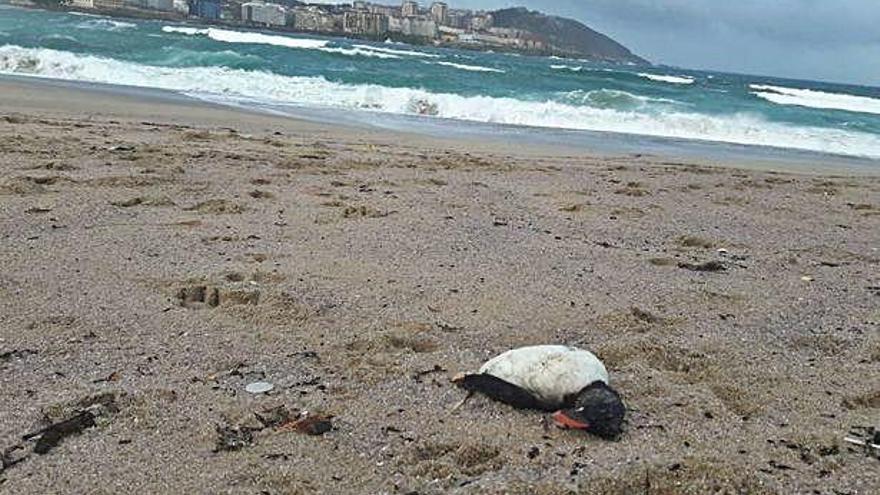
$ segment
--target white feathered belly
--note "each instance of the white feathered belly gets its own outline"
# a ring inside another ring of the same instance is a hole
[[[564,346],[537,346],[515,349],[504,353],[490,360],[480,368],[480,373],[491,375],[518,386],[548,405],[557,406],[562,404],[566,396],[577,393],[589,385],[598,381],[608,384],[608,373],[602,362],[590,352],[572,347]]]

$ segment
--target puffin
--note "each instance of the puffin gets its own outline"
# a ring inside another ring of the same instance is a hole
[[[452,382],[469,393],[455,408],[461,407],[475,392],[518,409],[536,410],[554,413],[552,417],[557,426],[567,429],[583,430],[607,440],[615,440],[621,435],[626,412],[626,408],[618,392],[610,387],[608,373],[603,363],[591,352],[574,347],[561,345],[542,345],[514,349],[494,357],[483,365],[477,373],[460,374],[453,378]]]

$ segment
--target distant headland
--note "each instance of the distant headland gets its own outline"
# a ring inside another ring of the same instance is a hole
[[[555,56],[617,63],[644,64],[648,62],[608,36],[595,31],[575,20],[541,13],[523,8],[511,8],[493,11],[478,11],[452,8],[445,2],[435,2],[425,7],[414,1],[406,0],[397,5],[385,5],[361,1],[338,5],[312,4],[295,0],[255,1],[229,0],[10,0],[10,4],[39,8],[97,13],[115,16],[187,21],[327,35],[362,39],[400,41],[418,45],[430,45],[487,51],[511,52],[532,55]]]

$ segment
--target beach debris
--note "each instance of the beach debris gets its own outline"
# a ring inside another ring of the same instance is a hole
[[[98,384],[99,383],[117,382],[117,381],[121,380],[122,376],[121,372],[115,371],[107,376],[92,380],[92,383]]]
[[[39,214],[48,213],[52,211],[52,208],[46,207],[32,207],[25,210],[25,213],[30,214]]]
[[[248,384],[245,389],[248,393],[255,394],[264,394],[269,392],[274,389],[274,385],[268,382],[259,381]]]
[[[36,440],[33,452],[40,455],[46,454],[59,445],[65,438],[80,434],[86,430],[96,426],[99,418],[106,417],[119,411],[116,401],[116,396],[112,393],[108,393],[89,398],[79,403],[82,409],[75,411],[73,415],[61,421],[53,423],[46,427],[23,436],[22,441]]]
[[[778,462],[774,460],[770,460],[769,462],[768,460],[768,465],[772,468],[781,471],[789,471],[794,469],[794,468],[788,465],[781,463]]]
[[[812,282],[816,280],[813,277],[809,276],[802,276],[801,279],[802,281],[807,282]]]
[[[540,450],[537,446],[533,446],[527,453],[527,458],[529,459],[533,459],[539,456],[540,454]]]
[[[305,411],[298,419],[281,426],[281,430],[291,430],[311,436],[320,436],[332,430],[333,426],[331,421],[332,417],[330,416],[318,414],[313,415]]]
[[[0,456],[0,473],[3,473],[7,469],[12,467],[26,460],[28,456],[24,453],[26,449],[22,444],[18,444],[5,449]]]
[[[728,254],[730,252],[725,248],[720,248],[715,251],[719,254],[719,255],[724,256]]]
[[[850,432],[850,436],[844,437],[844,442],[853,445],[863,447],[866,456],[874,457],[880,460],[880,429],[872,427],[853,427]]]
[[[290,412],[285,406],[280,406],[263,413],[264,417],[261,419],[258,415],[258,419],[267,427],[276,428],[281,431],[293,431],[312,436],[319,436],[325,434],[333,429],[332,420],[332,416],[324,414],[312,413],[305,411],[299,412],[295,415]]]
[[[96,426],[96,415],[90,411],[83,411],[68,419],[55,423],[44,429],[31,434],[25,435],[22,439],[27,440],[34,438],[38,438],[33,451],[41,455],[46,454],[63,441],[66,437],[79,434],[87,429]]]
[[[726,265],[722,262],[713,260],[703,263],[695,264],[682,262],[678,264],[679,268],[697,272],[717,272],[726,271],[727,269]]]
[[[117,145],[108,148],[108,151],[115,152],[130,152],[135,151],[136,147],[133,145]]]
[[[114,206],[126,208],[140,205],[144,202],[144,198],[140,197],[134,197],[126,200],[114,201],[110,202],[111,205]]]
[[[256,435],[267,430],[279,432],[291,431],[312,436],[320,436],[332,430],[331,416],[320,414],[311,414],[307,412],[301,412],[294,408],[290,408],[282,404],[254,412],[254,416],[259,424],[219,424],[215,425],[216,437],[213,453],[224,452],[233,452],[241,450],[252,445],[256,442]]]
[[[217,437],[214,452],[223,452],[238,451],[253,444],[254,436],[253,437],[254,429],[246,426],[227,426],[217,425],[216,428]]]
[[[847,263],[831,261],[824,260],[819,262],[819,266],[827,267],[832,268],[837,268],[842,266]]]

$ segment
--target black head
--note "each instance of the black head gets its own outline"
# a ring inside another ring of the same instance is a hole
[[[578,395],[572,407],[564,409],[556,413],[555,419],[563,426],[585,430],[602,438],[610,440],[615,440],[621,435],[626,409],[618,393],[606,384],[600,381],[592,384],[582,390]]]

